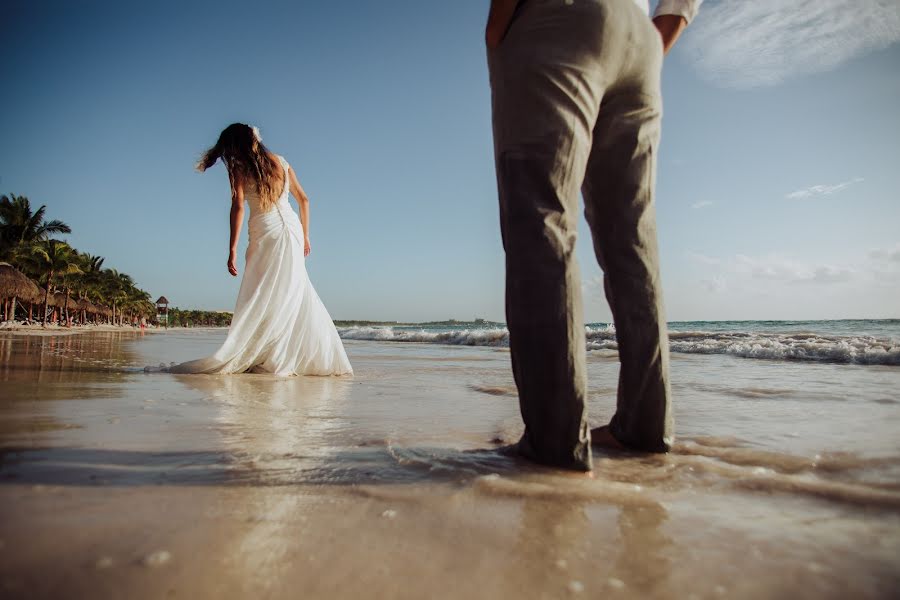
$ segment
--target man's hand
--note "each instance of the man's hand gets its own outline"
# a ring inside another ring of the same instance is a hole
[[[501,42],[504,37],[509,26],[519,0],[492,0],[485,35],[486,44],[490,48],[496,48]]]
[[[652,20],[661,35],[663,46],[664,54],[667,54],[687,25],[687,20],[683,17],[679,15],[660,15]]]

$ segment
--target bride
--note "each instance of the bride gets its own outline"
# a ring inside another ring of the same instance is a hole
[[[201,173],[221,159],[228,171],[232,194],[230,251],[227,267],[231,276],[237,276],[236,250],[242,224],[245,201],[249,206],[249,244],[246,254],[246,265],[230,329],[224,343],[212,356],[172,366],[167,370],[177,373],[238,373],[248,371],[273,373],[277,375],[333,375],[352,374],[352,369],[332,320],[309,280],[304,263],[310,252],[309,235],[309,201],[290,166],[284,158],[269,151],[262,143],[257,128],[235,122],[222,131],[216,144],[205,153],[196,166]],[[289,192],[299,201],[301,218],[292,209],[288,200]]]

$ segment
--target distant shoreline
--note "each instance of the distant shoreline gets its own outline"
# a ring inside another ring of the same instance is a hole
[[[91,333],[129,332],[138,333],[156,333],[164,331],[164,328],[148,326],[143,328],[127,325],[111,325],[107,324],[95,325],[73,325],[69,327],[52,324],[43,327],[39,324],[27,325],[18,324],[12,325],[5,323],[0,325],[0,334],[7,333],[20,336],[64,336]]]

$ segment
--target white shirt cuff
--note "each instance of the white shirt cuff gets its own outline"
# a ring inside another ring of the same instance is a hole
[[[661,15],[676,15],[684,17],[689,24],[696,15],[703,0],[660,0],[653,14],[654,18]]]

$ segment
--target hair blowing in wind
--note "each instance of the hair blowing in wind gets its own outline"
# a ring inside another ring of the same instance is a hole
[[[281,181],[279,165],[271,158],[271,154],[263,144],[254,127],[241,123],[233,123],[222,131],[216,143],[202,155],[196,166],[197,170],[202,172],[214,165],[219,158],[225,164],[233,190],[250,182],[254,183],[264,206],[268,207],[274,203],[278,195],[277,183]]]

